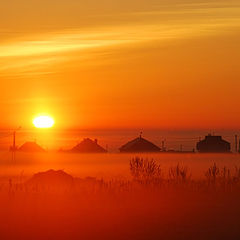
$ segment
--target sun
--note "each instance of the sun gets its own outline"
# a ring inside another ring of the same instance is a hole
[[[55,122],[53,118],[49,116],[43,115],[36,117],[33,119],[33,125],[37,128],[50,128],[54,126]]]

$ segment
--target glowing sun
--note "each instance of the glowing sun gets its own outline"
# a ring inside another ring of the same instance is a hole
[[[37,128],[49,128],[53,127],[53,126],[55,123],[54,119],[52,117],[48,116],[37,116],[39,117],[35,117],[33,120],[33,125]]]

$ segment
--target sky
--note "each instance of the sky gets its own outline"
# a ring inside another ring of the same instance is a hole
[[[0,124],[1,129],[17,128],[19,125],[26,129],[32,127],[32,118],[41,113],[48,114],[54,117],[57,129],[113,129],[117,128],[174,129],[239,129],[240,115],[239,101],[240,79],[240,0],[221,1],[205,0],[123,0],[119,1],[107,0],[50,0],[15,0],[1,2],[0,19],[0,109],[1,113]]]

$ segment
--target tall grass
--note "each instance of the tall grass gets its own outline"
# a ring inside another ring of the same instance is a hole
[[[139,157],[135,157],[129,161],[129,170],[132,178],[127,180],[120,179],[104,180],[106,179],[86,178],[84,179],[74,178],[73,184],[69,185],[65,185],[61,182],[44,182],[44,185],[41,181],[33,184],[29,184],[29,181],[23,183],[22,178],[17,182],[10,179],[8,183],[9,184],[1,185],[0,192],[8,192],[8,194],[12,196],[18,193],[38,194],[43,193],[70,193],[82,195],[105,193],[114,194],[126,192],[133,192],[140,189],[168,190],[181,189],[193,191],[231,191],[240,192],[240,167],[237,166],[232,170],[226,167],[220,167],[215,163],[208,168],[203,174],[203,178],[197,180],[193,178],[190,169],[186,166],[179,164],[172,166],[168,169],[163,169],[161,165],[154,159],[144,159]]]
[[[152,159],[150,160],[137,157],[135,158],[133,158],[130,162],[130,172],[134,180],[140,183],[143,183],[148,184],[154,182],[156,183],[157,182],[161,181],[162,177],[162,170],[160,164],[159,164],[154,160]]]
[[[176,164],[178,165],[174,167],[170,167],[169,172],[169,179],[174,181],[177,182],[186,183],[184,182],[190,181],[191,177],[191,173],[190,175],[188,168],[184,166],[179,165],[181,164]]]

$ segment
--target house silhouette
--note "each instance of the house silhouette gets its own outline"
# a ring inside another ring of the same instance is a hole
[[[231,147],[230,143],[224,140],[223,140],[221,136],[214,136],[210,134],[209,135],[205,137],[205,139],[198,142],[197,145],[197,150],[202,153],[228,153],[231,151]]]
[[[160,148],[151,142],[145,139],[140,135],[139,137],[131,141],[130,141],[121,147],[119,148],[120,152],[127,152],[125,153],[132,152],[160,152],[161,150]]]
[[[78,144],[70,150],[70,152],[77,153],[106,153],[107,151],[107,150],[100,146],[98,143],[97,139],[93,140],[92,140],[89,138],[84,138],[82,142]]]
[[[28,142],[24,143],[20,148],[19,146],[18,151],[23,152],[45,152],[45,150],[35,142]]]

